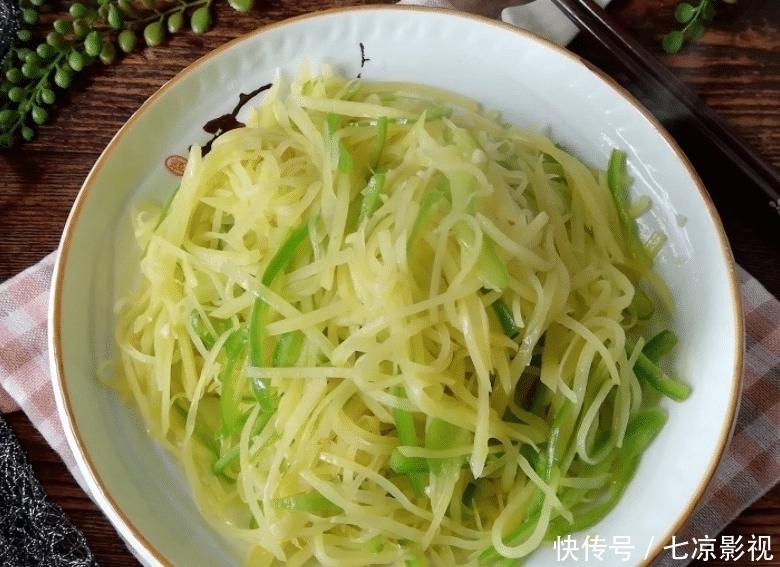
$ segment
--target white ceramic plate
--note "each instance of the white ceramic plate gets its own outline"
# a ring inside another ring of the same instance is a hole
[[[520,126],[540,126],[574,152],[603,167],[613,146],[627,151],[635,192],[651,196],[653,211],[642,219],[645,232],[661,228],[670,238],[656,265],[672,287],[679,309],[672,324],[682,339],[674,363],[693,388],[693,396],[683,404],[666,403],[670,421],[645,455],[636,477],[616,509],[590,532],[611,545],[614,537],[629,538],[633,548],[629,561],[607,548],[601,565],[635,565],[648,563],[689,517],[711,477],[729,437],[739,398],[743,341],[743,331],[737,283],[728,245],[713,207],[696,176],[668,135],[617,86],[565,51],[511,26],[446,11],[414,8],[384,7],[327,12],[295,19],[257,31],[210,54],[180,74],[144,104],[113,139],[87,179],[69,218],[55,271],[50,309],[50,349],[57,401],[71,447],[95,499],[145,565],[237,566],[235,551],[202,521],[176,464],[147,437],[139,415],[98,382],[95,368],[111,354],[113,293],[116,282],[133,248],[127,215],[128,205],[142,197],[164,198],[177,183],[165,165],[166,156],[185,155],[189,144],[210,138],[201,128],[207,119],[232,111],[239,96],[273,80],[277,68],[293,77],[303,58],[332,64],[347,75],[428,83],[473,97]],[[529,567],[563,563],[552,548],[534,555]]]

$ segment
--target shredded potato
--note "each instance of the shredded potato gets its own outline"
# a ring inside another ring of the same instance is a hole
[[[168,207],[136,216],[135,233],[143,252],[138,280],[117,305],[118,379],[112,383],[135,401],[153,435],[179,458],[204,517],[227,536],[245,544],[245,560],[252,565],[463,565],[494,564],[529,555],[547,540],[594,525],[613,507],[635,470],[641,453],[664,422],[656,390],[683,399],[688,392],[654,365],[658,357],[644,338],[651,326],[639,300],[669,295],[641,252],[632,249],[632,230],[623,217],[607,172],[596,171],[538,132],[519,130],[465,98],[420,85],[346,80],[325,67],[317,76],[305,71],[289,84],[280,76],[244,126],[217,137],[208,155],[193,145],[181,183]],[[657,374],[642,373],[646,361]]]

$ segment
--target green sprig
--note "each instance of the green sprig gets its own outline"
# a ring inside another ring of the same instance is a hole
[[[166,37],[187,28],[193,33],[199,35],[208,31],[212,25],[211,7],[214,0],[139,0],[97,0],[92,6],[79,1],[72,3],[67,12],[53,21],[50,31],[36,29],[39,19],[39,9],[45,0],[18,0],[22,19],[21,27],[16,33],[15,42],[0,64],[0,148],[10,148],[21,140],[28,141],[34,138],[37,128],[48,121],[50,108],[54,106],[59,95],[72,84],[75,75],[99,61],[105,66],[114,63],[119,55],[132,52],[142,45],[155,48],[165,41]],[[245,13],[253,7],[254,0],[228,0],[231,8]]]
[[[716,12],[715,5],[718,1],[734,5],[738,0],[700,0],[697,6],[685,1],[678,4],[674,12],[674,18],[682,26],[678,29],[668,32],[663,38],[661,44],[664,51],[669,54],[674,54],[680,51],[687,42],[697,41],[705,32],[705,23],[711,21],[714,17]]]

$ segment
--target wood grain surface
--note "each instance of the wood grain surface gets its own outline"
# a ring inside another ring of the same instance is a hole
[[[258,0],[251,13],[237,14],[222,0],[215,2],[214,29],[201,37],[181,34],[158,47],[137,52],[106,68],[98,65],[79,75],[36,140],[20,148],[0,153],[0,281],[9,278],[55,249],[73,200],[96,159],[118,129],[155,90],[193,61],[225,42],[265,24],[323,8],[366,3],[359,0]],[[646,47],[655,53],[728,122],[739,135],[776,167],[780,167],[780,0],[741,0],[732,7],[718,1],[719,14],[699,43],[687,47],[677,56],[665,56],[659,51],[660,37],[673,26],[674,0],[614,0],[608,10]],[[770,228],[756,221],[756,211],[745,206],[745,185],[733,171],[707,154],[705,141],[688,140],[689,152],[698,154],[696,163],[722,217],[737,262],[756,276],[773,294],[780,297],[780,222]],[[111,567],[138,567],[110,524],[73,481],[63,464],[20,411],[7,417],[26,450],[46,491],[85,534],[101,565]],[[776,488],[742,513],[723,533],[770,536],[775,558],[755,564],[780,565],[780,488]],[[588,38],[580,37],[569,47],[614,77],[651,107],[650,97],[622,75],[613,57]],[[47,21],[66,8],[66,4],[59,0],[46,3]],[[692,565],[747,565],[749,557],[739,561],[701,560]]]

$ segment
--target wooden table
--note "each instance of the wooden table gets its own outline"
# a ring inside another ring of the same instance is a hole
[[[139,51],[108,67],[98,65],[79,76],[35,141],[17,149],[0,154],[0,281],[5,280],[54,250],[72,203],[86,175],[112,136],[147,97],[189,63],[225,42],[262,25],[304,13],[337,5],[362,4],[362,0],[259,0],[250,14],[237,14],[222,0],[215,3],[215,28],[203,36],[181,34],[157,48]],[[718,2],[721,12],[702,40],[675,56],[662,59],[730,123],[733,128],[773,165],[780,168],[780,3],[776,0],[740,0],[734,7]],[[86,536],[101,565],[111,567],[138,566],[109,523],[73,481],[63,464],[20,411],[7,417],[34,465],[34,469],[52,500],[60,505]],[[727,230],[737,261],[756,276],[775,295],[780,297],[780,227],[769,235],[755,227],[749,214],[740,211],[739,190],[726,179],[714,178],[708,183]],[[609,10],[646,47],[660,56],[660,36],[672,26],[675,0],[613,0]],[[780,565],[780,486],[742,513],[723,533],[771,536],[775,558],[761,564]],[[570,47],[622,81],[610,56],[586,38],[578,38]],[[49,4],[51,11],[64,10],[65,4],[58,0]],[[733,565],[733,562],[708,561],[705,565]]]

